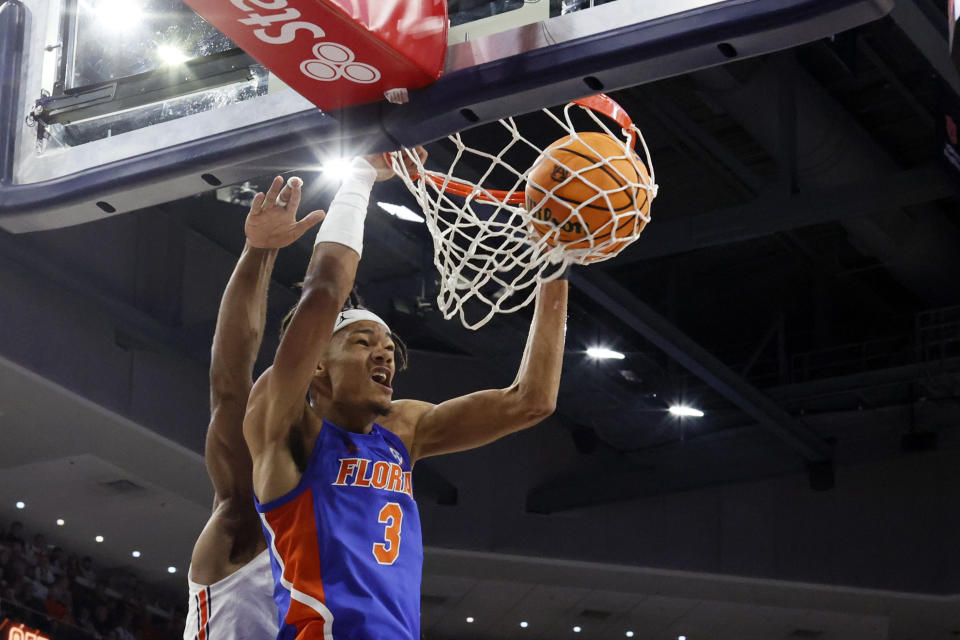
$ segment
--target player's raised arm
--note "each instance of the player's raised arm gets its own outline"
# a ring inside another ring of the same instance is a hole
[[[291,178],[286,184],[278,175],[266,193],[258,193],[252,202],[245,224],[247,241],[222,297],[212,345],[210,374],[211,416],[206,438],[205,455],[206,466],[215,490],[215,510],[220,502],[238,496],[245,498],[242,508],[252,510],[250,482],[251,462],[242,434],[243,418],[252,383],[252,373],[263,335],[266,314],[267,292],[278,249],[286,247],[323,219],[323,212],[315,210],[297,222],[296,215],[301,195],[302,183],[299,178]]]
[[[533,426],[552,414],[555,409],[562,366],[568,287],[566,279],[543,283],[539,293],[527,343],[516,379],[508,388],[479,391],[435,405],[413,401],[408,409],[414,414],[415,426],[412,440],[413,448],[411,453],[414,460],[430,456],[460,451],[482,446],[511,433]]]
[[[305,398],[318,365],[330,341],[336,319],[351,290],[362,251],[363,228],[371,189],[376,179],[392,176],[393,172],[382,165],[379,172],[366,160],[356,159],[352,173],[344,180],[333,201],[318,235],[304,281],[301,298],[284,334],[272,365],[255,384],[250,396],[244,426],[244,435],[253,460],[253,483],[257,496],[263,503],[291,491],[299,481],[300,475],[288,446],[290,430],[303,413]]]
[[[195,544],[191,565],[191,579],[203,584],[211,584],[229,574],[235,561],[245,559],[254,552],[260,528],[254,507],[250,480],[252,469],[251,459],[243,438],[242,427],[247,400],[252,384],[252,373],[264,331],[268,288],[277,250],[290,244],[323,218],[323,212],[313,211],[298,222],[296,213],[300,198],[301,181],[292,177],[285,186],[282,178],[276,177],[266,194],[256,194],[245,223],[247,241],[222,297],[212,346],[210,376],[211,417],[206,436],[205,463],[214,488],[214,505],[211,517]]]

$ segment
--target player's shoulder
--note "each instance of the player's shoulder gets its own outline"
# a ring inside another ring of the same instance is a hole
[[[431,403],[423,401],[410,399],[401,399],[392,402],[392,406],[391,417],[395,417],[397,422],[414,426],[421,416],[428,411],[432,409],[435,405]]]
[[[271,364],[258,378],[254,383],[247,401],[246,410],[246,416],[262,414],[266,412],[273,413],[276,409],[279,386],[284,384],[283,380],[278,378]],[[303,410],[302,403],[288,407],[284,407],[289,415],[284,417],[293,419],[300,416]]]
[[[417,425],[421,417],[436,405],[423,401],[409,399],[393,400],[390,414],[380,421],[381,426],[398,436],[409,449],[412,445]]]

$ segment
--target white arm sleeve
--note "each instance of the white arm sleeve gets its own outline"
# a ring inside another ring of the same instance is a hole
[[[315,244],[323,242],[332,242],[344,245],[354,250],[362,256],[363,235],[364,223],[371,191],[377,176],[376,170],[363,158],[356,158],[353,163],[351,174],[345,178],[331,204],[324,220],[317,234]]]

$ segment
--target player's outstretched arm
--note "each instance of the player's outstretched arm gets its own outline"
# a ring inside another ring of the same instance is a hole
[[[255,195],[245,223],[247,241],[222,297],[212,346],[210,376],[211,417],[206,436],[205,463],[214,488],[214,503],[212,516],[195,543],[191,565],[191,579],[203,584],[212,584],[233,572],[235,562],[243,564],[256,549],[256,542],[260,537],[260,525],[254,509],[251,482],[252,462],[242,435],[243,419],[252,382],[252,373],[264,331],[268,288],[277,251],[293,242],[323,218],[323,213],[315,210],[297,222],[296,213],[300,198],[301,180],[292,177],[286,184],[277,176],[267,192]]]
[[[301,298],[278,348],[273,364],[256,382],[251,392],[243,427],[245,439],[253,460],[253,488],[261,502],[267,502],[288,493],[298,484],[300,475],[289,448],[289,437],[292,426],[299,421],[305,408],[304,400],[318,365],[330,341],[337,316],[352,289],[362,250],[363,227],[371,188],[380,175],[368,162],[358,158],[354,163],[354,171],[344,181],[336,195],[318,235],[304,281]]]
[[[416,401],[411,410],[415,417],[412,454],[414,460],[436,455],[466,450],[484,445],[511,433],[533,426],[552,414],[555,409],[562,366],[568,287],[566,279],[543,283],[539,293],[528,339],[516,380],[507,388],[480,391],[435,405]]]
[[[268,192],[255,195],[245,222],[247,241],[222,297],[212,346],[210,375],[211,417],[206,438],[205,461],[215,492],[214,510],[224,501],[237,512],[253,512],[250,480],[252,464],[242,433],[243,419],[252,384],[252,373],[264,332],[269,284],[277,251],[291,244],[323,219],[323,211],[313,211],[297,222],[296,216],[301,196],[302,181],[295,177],[286,182],[279,176],[273,180]]]

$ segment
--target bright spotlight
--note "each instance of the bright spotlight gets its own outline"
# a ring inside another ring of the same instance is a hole
[[[529,626],[528,622],[524,621],[520,622],[520,627],[522,628],[526,628]]]
[[[627,632],[626,630],[625,636],[630,638],[634,637],[634,632],[629,630]]]
[[[102,535],[98,535],[94,538],[97,543],[101,543],[104,542],[104,538]]]
[[[112,35],[124,35],[141,22],[144,16],[143,6],[138,6],[139,3],[126,0],[99,0],[93,10],[95,15],[98,26]]]
[[[466,622],[469,623],[473,623],[475,619],[471,616],[469,616],[466,618]]]
[[[157,47],[157,55],[164,64],[171,66],[182,64],[191,58],[178,48],[168,45],[161,45]]]
[[[18,501],[15,503],[15,507],[22,510],[26,507],[26,503],[22,501]]]
[[[424,217],[405,206],[384,202],[377,202],[377,205],[386,212],[402,220],[420,223],[424,223],[425,221]]]
[[[677,640],[687,640],[686,636],[682,635],[678,636]]]
[[[331,158],[322,164],[321,170],[325,178],[334,182],[341,182],[353,173],[353,158],[348,158],[339,157],[337,158]]]
[[[574,633],[580,633],[581,631],[582,630],[580,626],[574,626],[572,630],[573,630]]]
[[[588,348],[586,352],[589,357],[596,359],[614,359],[621,360],[625,358],[625,354],[605,348],[597,347]]]
[[[177,571],[176,567],[172,566],[170,566],[167,568],[167,572],[171,574],[173,574],[177,572]]]
[[[57,519],[56,521],[56,525],[59,526],[64,526],[65,524],[65,520],[63,519]]]
[[[702,417],[705,415],[703,411],[683,405],[673,405],[669,407],[669,412],[673,415],[679,417]]]
[[[135,558],[140,558],[142,554],[141,553],[139,550],[134,550],[131,555]]]

